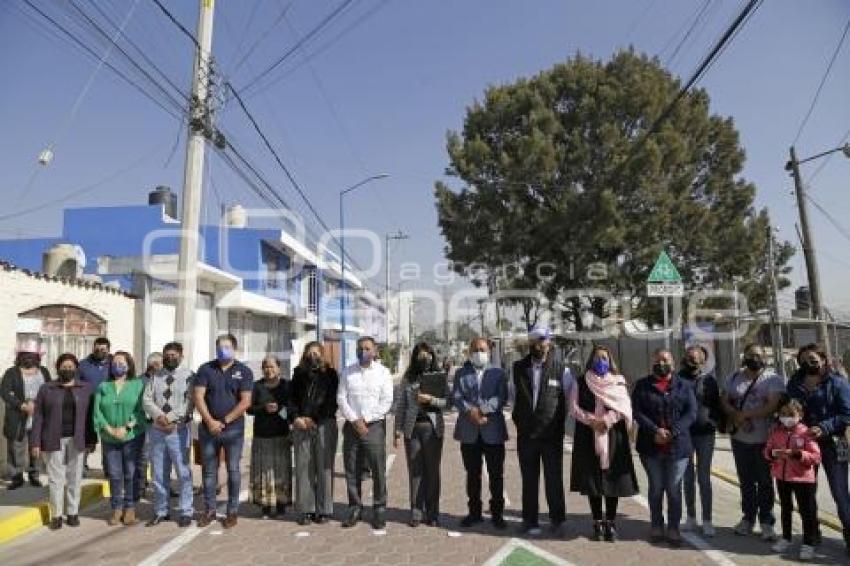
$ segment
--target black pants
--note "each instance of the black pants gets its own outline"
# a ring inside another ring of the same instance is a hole
[[[563,437],[540,439],[533,439],[520,436],[517,440],[517,448],[522,480],[522,511],[523,523],[527,526],[537,526],[539,510],[538,500],[541,462],[542,462],[546,499],[548,507],[550,522],[554,524],[561,524],[565,519],[565,496],[563,482]]]
[[[588,496],[588,498],[592,514],[593,521],[603,521],[603,512],[602,508],[603,504],[603,496]],[[609,521],[613,521],[616,519],[618,504],[618,497],[604,497],[606,510],[604,518]]]
[[[817,483],[788,482],[776,480],[777,491],[780,499],[782,536],[785,540],[792,540],[792,520],[793,508],[792,495],[796,500],[803,528],[803,544],[813,546],[816,539],[816,533],[818,529],[816,493]]]
[[[410,497],[410,506],[413,519],[429,521],[439,519],[440,483],[440,472],[443,441],[442,437],[438,437],[435,429],[430,420],[416,423],[410,438],[404,440],[408,470]]]
[[[387,497],[386,484],[386,432],[385,421],[376,421],[368,425],[368,434],[364,437],[359,437],[352,424],[347,422],[343,427],[343,455],[346,481],[349,504],[352,509],[362,509],[362,495],[361,491],[362,469],[361,462],[366,461],[371,469],[373,485],[373,508],[377,511],[383,512],[386,506]]]
[[[469,515],[481,517],[482,511],[482,501],[481,497],[482,485],[482,460],[486,462],[489,479],[490,501],[490,512],[493,517],[501,517],[504,510],[504,471],[505,447],[503,443],[497,444],[485,444],[479,435],[477,442],[470,444],[461,444],[461,453],[464,466],[467,475],[466,482],[466,488],[468,500]]]

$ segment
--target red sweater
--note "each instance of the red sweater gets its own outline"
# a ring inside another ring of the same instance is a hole
[[[821,454],[817,442],[807,434],[809,428],[799,422],[792,430],[780,424],[774,426],[764,449],[764,455],[771,463],[771,476],[779,480],[789,482],[816,483],[816,466],[821,460]],[[794,450],[793,455],[786,458],[773,458],[772,453],[773,449],[789,449]]]

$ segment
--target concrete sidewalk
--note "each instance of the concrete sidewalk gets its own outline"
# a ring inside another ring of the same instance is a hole
[[[719,479],[732,483],[737,486],[737,474],[731,447],[730,438],[726,435],[717,435],[712,465],[714,475]],[[817,496],[819,513],[822,523],[840,530],[840,522],[838,521],[835,503],[831,495],[822,467],[819,473]],[[776,510],[778,514],[778,504]]]

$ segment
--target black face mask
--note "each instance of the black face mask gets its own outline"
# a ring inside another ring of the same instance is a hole
[[[20,367],[23,369],[30,369],[34,368],[37,365],[33,360],[29,358],[25,358],[20,361]]]
[[[61,383],[69,383],[73,381],[76,377],[76,370],[60,370],[58,373],[58,381]]]
[[[698,374],[700,370],[700,365],[692,360],[687,360],[687,358],[684,362],[683,366],[686,371],[691,374],[694,375]]]
[[[812,364],[808,362],[804,362],[800,365],[806,375],[819,375],[821,371],[821,364]]]
[[[308,359],[310,369],[315,370],[321,369],[322,365],[322,359],[317,356],[310,356]]]
[[[666,363],[655,363],[652,368],[653,374],[658,377],[664,377],[670,374],[672,370],[671,364]]]
[[[102,361],[106,359],[108,354],[99,351],[97,352],[92,353],[92,358],[97,361]]]
[[[420,372],[424,372],[428,371],[431,367],[432,363],[432,358],[429,354],[429,356],[422,356],[416,359],[416,369]]]
[[[762,370],[765,366],[764,362],[758,358],[744,358],[744,366],[751,371],[756,372]]]
[[[163,362],[163,367],[169,371],[173,371],[178,368],[180,364],[179,360],[164,359]]]

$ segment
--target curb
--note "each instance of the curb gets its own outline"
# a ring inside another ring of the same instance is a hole
[[[31,504],[20,511],[0,520],[0,544],[6,543],[18,537],[48,524],[50,518],[50,514],[48,501],[42,500]],[[101,480],[81,485],[80,510],[98,502],[108,496],[108,482]]]
[[[819,510],[818,513],[818,523],[840,533],[843,533],[843,527],[838,517],[829,513]],[[740,486],[739,482],[736,476],[718,468],[712,467],[711,474],[721,480],[736,486]],[[796,505],[795,506],[795,510],[797,510]]]

